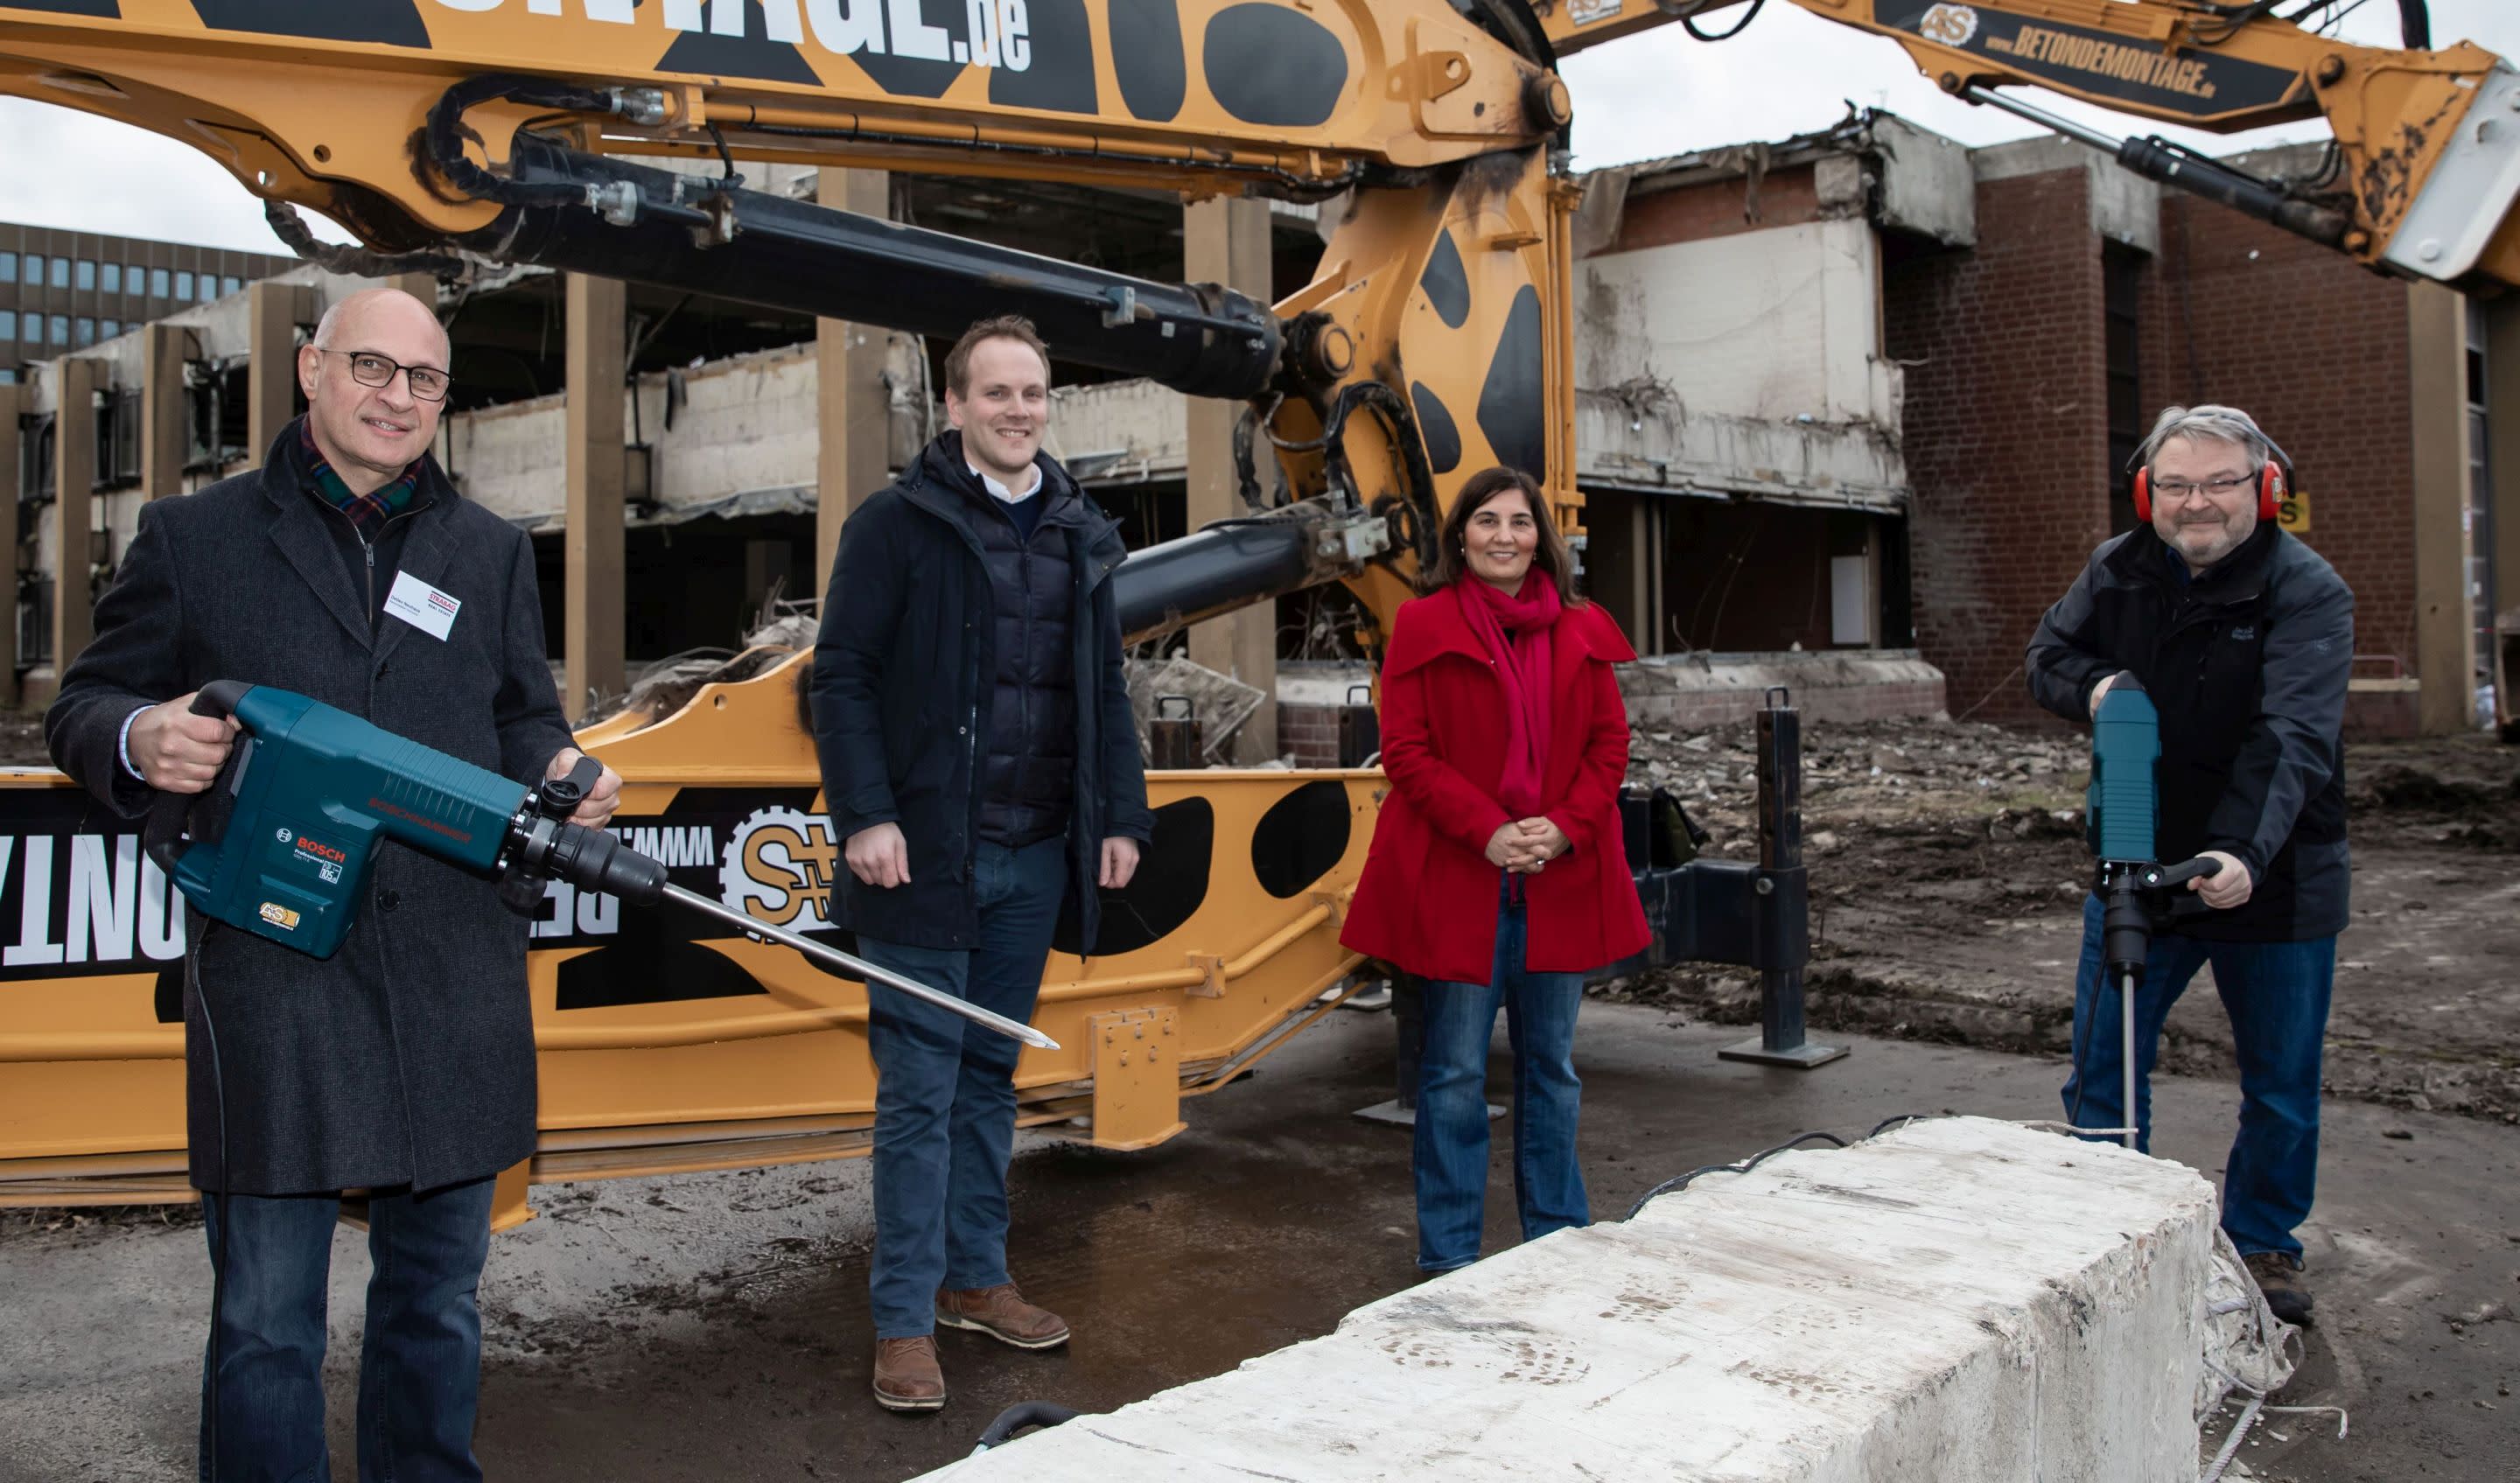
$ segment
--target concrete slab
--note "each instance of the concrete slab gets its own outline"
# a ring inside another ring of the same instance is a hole
[[[1362,1480],[1439,1475],[1459,1483],[1539,1477],[1860,1482],[1931,1476],[1939,1483],[2053,1483],[2183,1477],[2197,1453],[2192,1416],[2216,1209],[2213,1190],[2185,1167],[1974,1117],[1908,1125],[1850,1148],[1786,1152],[1736,1178],[1708,1178],[1621,1221],[1554,1234],[1355,1312],[1333,1333],[1114,1413],[1045,1430],[927,1476],[964,1483],[1269,1478]]]

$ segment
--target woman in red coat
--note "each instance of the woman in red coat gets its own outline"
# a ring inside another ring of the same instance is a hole
[[[1484,1074],[1496,1012],[1505,1008],[1513,1056],[1516,1192],[1523,1239],[1590,1222],[1587,1196],[1574,1146],[1581,1094],[1570,1052],[1585,973],[1642,950],[1649,934],[1626,860],[1618,800],[1628,759],[1629,729],[1612,666],[1636,656],[1609,614],[1573,595],[1569,553],[1529,477],[1503,467],[1472,475],[1448,516],[1427,595],[1403,606],[1396,618],[1382,673],[1382,763],[1390,785],[1342,942],[1425,979],[1425,1032],[1413,1146],[1421,1268],[1434,1273],[1469,1264],[1479,1255],[1489,1145]]]

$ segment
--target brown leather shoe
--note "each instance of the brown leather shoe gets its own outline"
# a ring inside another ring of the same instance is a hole
[[[914,1337],[878,1339],[874,1363],[873,1391],[878,1406],[894,1412],[921,1412],[941,1410],[946,1403],[947,1393],[939,1366],[935,1341],[931,1334]]]
[[[983,1288],[940,1290],[937,1300],[937,1319],[940,1324],[986,1333],[1009,1345],[1029,1350],[1051,1349],[1066,1342],[1071,1334],[1066,1323],[1051,1312],[1024,1302],[1012,1281]]]
[[[2303,1266],[2299,1259],[2272,1252],[2247,1254],[2244,1264],[2264,1295],[2271,1310],[2277,1319],[2296,1326],[2307,1326],[2312,1322],[2313,1294],[2302,1279]]]

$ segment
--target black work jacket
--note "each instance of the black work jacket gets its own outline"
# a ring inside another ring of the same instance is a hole
[[[96,607],[96,637],[70,663],[45,721],[51,754],[62,769],[123,819],[140,820],[157,794],[121,768],[120,728],[132,711],[225,679],[296,691],[408,739],[522,783],[534,783],[570,739],[547,662],[531,542],[512,524],[459,496],[432,459],[424,461],[423,507],[400,517],[398,566],[462,603],[444,642],[391,616],[379,619],[337,536],[343,519],[300,484],[293,425],[283,430],[262,469],[147,506],[113,583]],[[270,1195],[408,1185],[425,1190],[493,1174],[531,1155],[536,1141],[536,1064],[525,969],[528,923],[501,906],[494,883],[388,840],[376,857],[369,895],[339,952],[326,961],[186,913],[202,993],[185,993],[191,1179],[199,1189],[219,1189],[222,1115],[229,1191]],[[219,1051],[219,1079],[212,1078],[202,994]]]
[[[989,498],[969,471],[957,430],[932,442],[894,483],[868,500],[846,520],[824,607],[811,683],[812,713],[828,810],[841,841],[879,823],[897,823],[907,841],[911,881],[891,889],[863,885],[843,867],[838,879],[845,923],[861,935],[890,943],[949,950],[970,950],[978,940],[972,871],[984,805],[980,766],[991,745],[997,606],[972,500]],[[1109,578],[1127,554],[1114,523],[1084,497],[1056,460],[1037,455],[1052,512],[1072,498],[1078,517],[1059,526],[1067,543],[1074,702],[1074,764],[1068,824],[1068,917],[1077,950],[1090,950],[1101,922],[1097,880],[1102,838],[1151,839],[1142,758],[1125,684],[1119,623]]]
[[[2042,706],[2072,721],[2089,723],[2091,692],[2107,675],[2131,670],[2147,690],[2161,717],[2157,847],[2164,862],[2180,862],[2211,848],[2240,859],[2254,877],[2252,898],[2240,908],[2180,917],[2176,928],[2192,937],[2235,941],[2300,941],[2334,935],[2348,923],[2350,883],[2341,732],[2353,649],[2353,596],[2326,561],[2268,520],[2231,556],[2183,584],[2172,567],[2170,550],[2148,524],[2101,545],[2067,594],[2044,617],[2024,659],[2031,693]]]

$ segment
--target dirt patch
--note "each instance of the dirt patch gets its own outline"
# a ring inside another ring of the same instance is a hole
[[[1805,740],[1805,824],[1814,932],[1806,1012],[1813,1026],[2055,1056],[2071,1051],[2072,983],[2090,869],[2081,817],[2088,743],[2063,733],[1942,722],[1846,725],[1815,729]],[[2348,753],[2348,790],[2356,867],[2353,926],[2341,937],[2325,1066],[2329,1094],[2520,1123],[2520,985],[2509,971],[2520,946],[2520,751],[2479,736],[2357,747]],[[1740,859],[1755,855],[1753,729],[1747,725],[1705,734],[1640,733],[1631,781],[1672,787],[1711,831],[1710,852]],[[1603,997],[1663,1005],[1720,1023],[1755,1023],[1759,981],[1744,968],[1680,967],[1600,987]],[[2170,1017],[2161,1063],[2174,1072],[2236,1078],[2229,1034],[2208,975],[2201,975]]]
[[[0,766],[34,767],[50,767],[52,763],[45,744],[41,712],[0,710]]]

